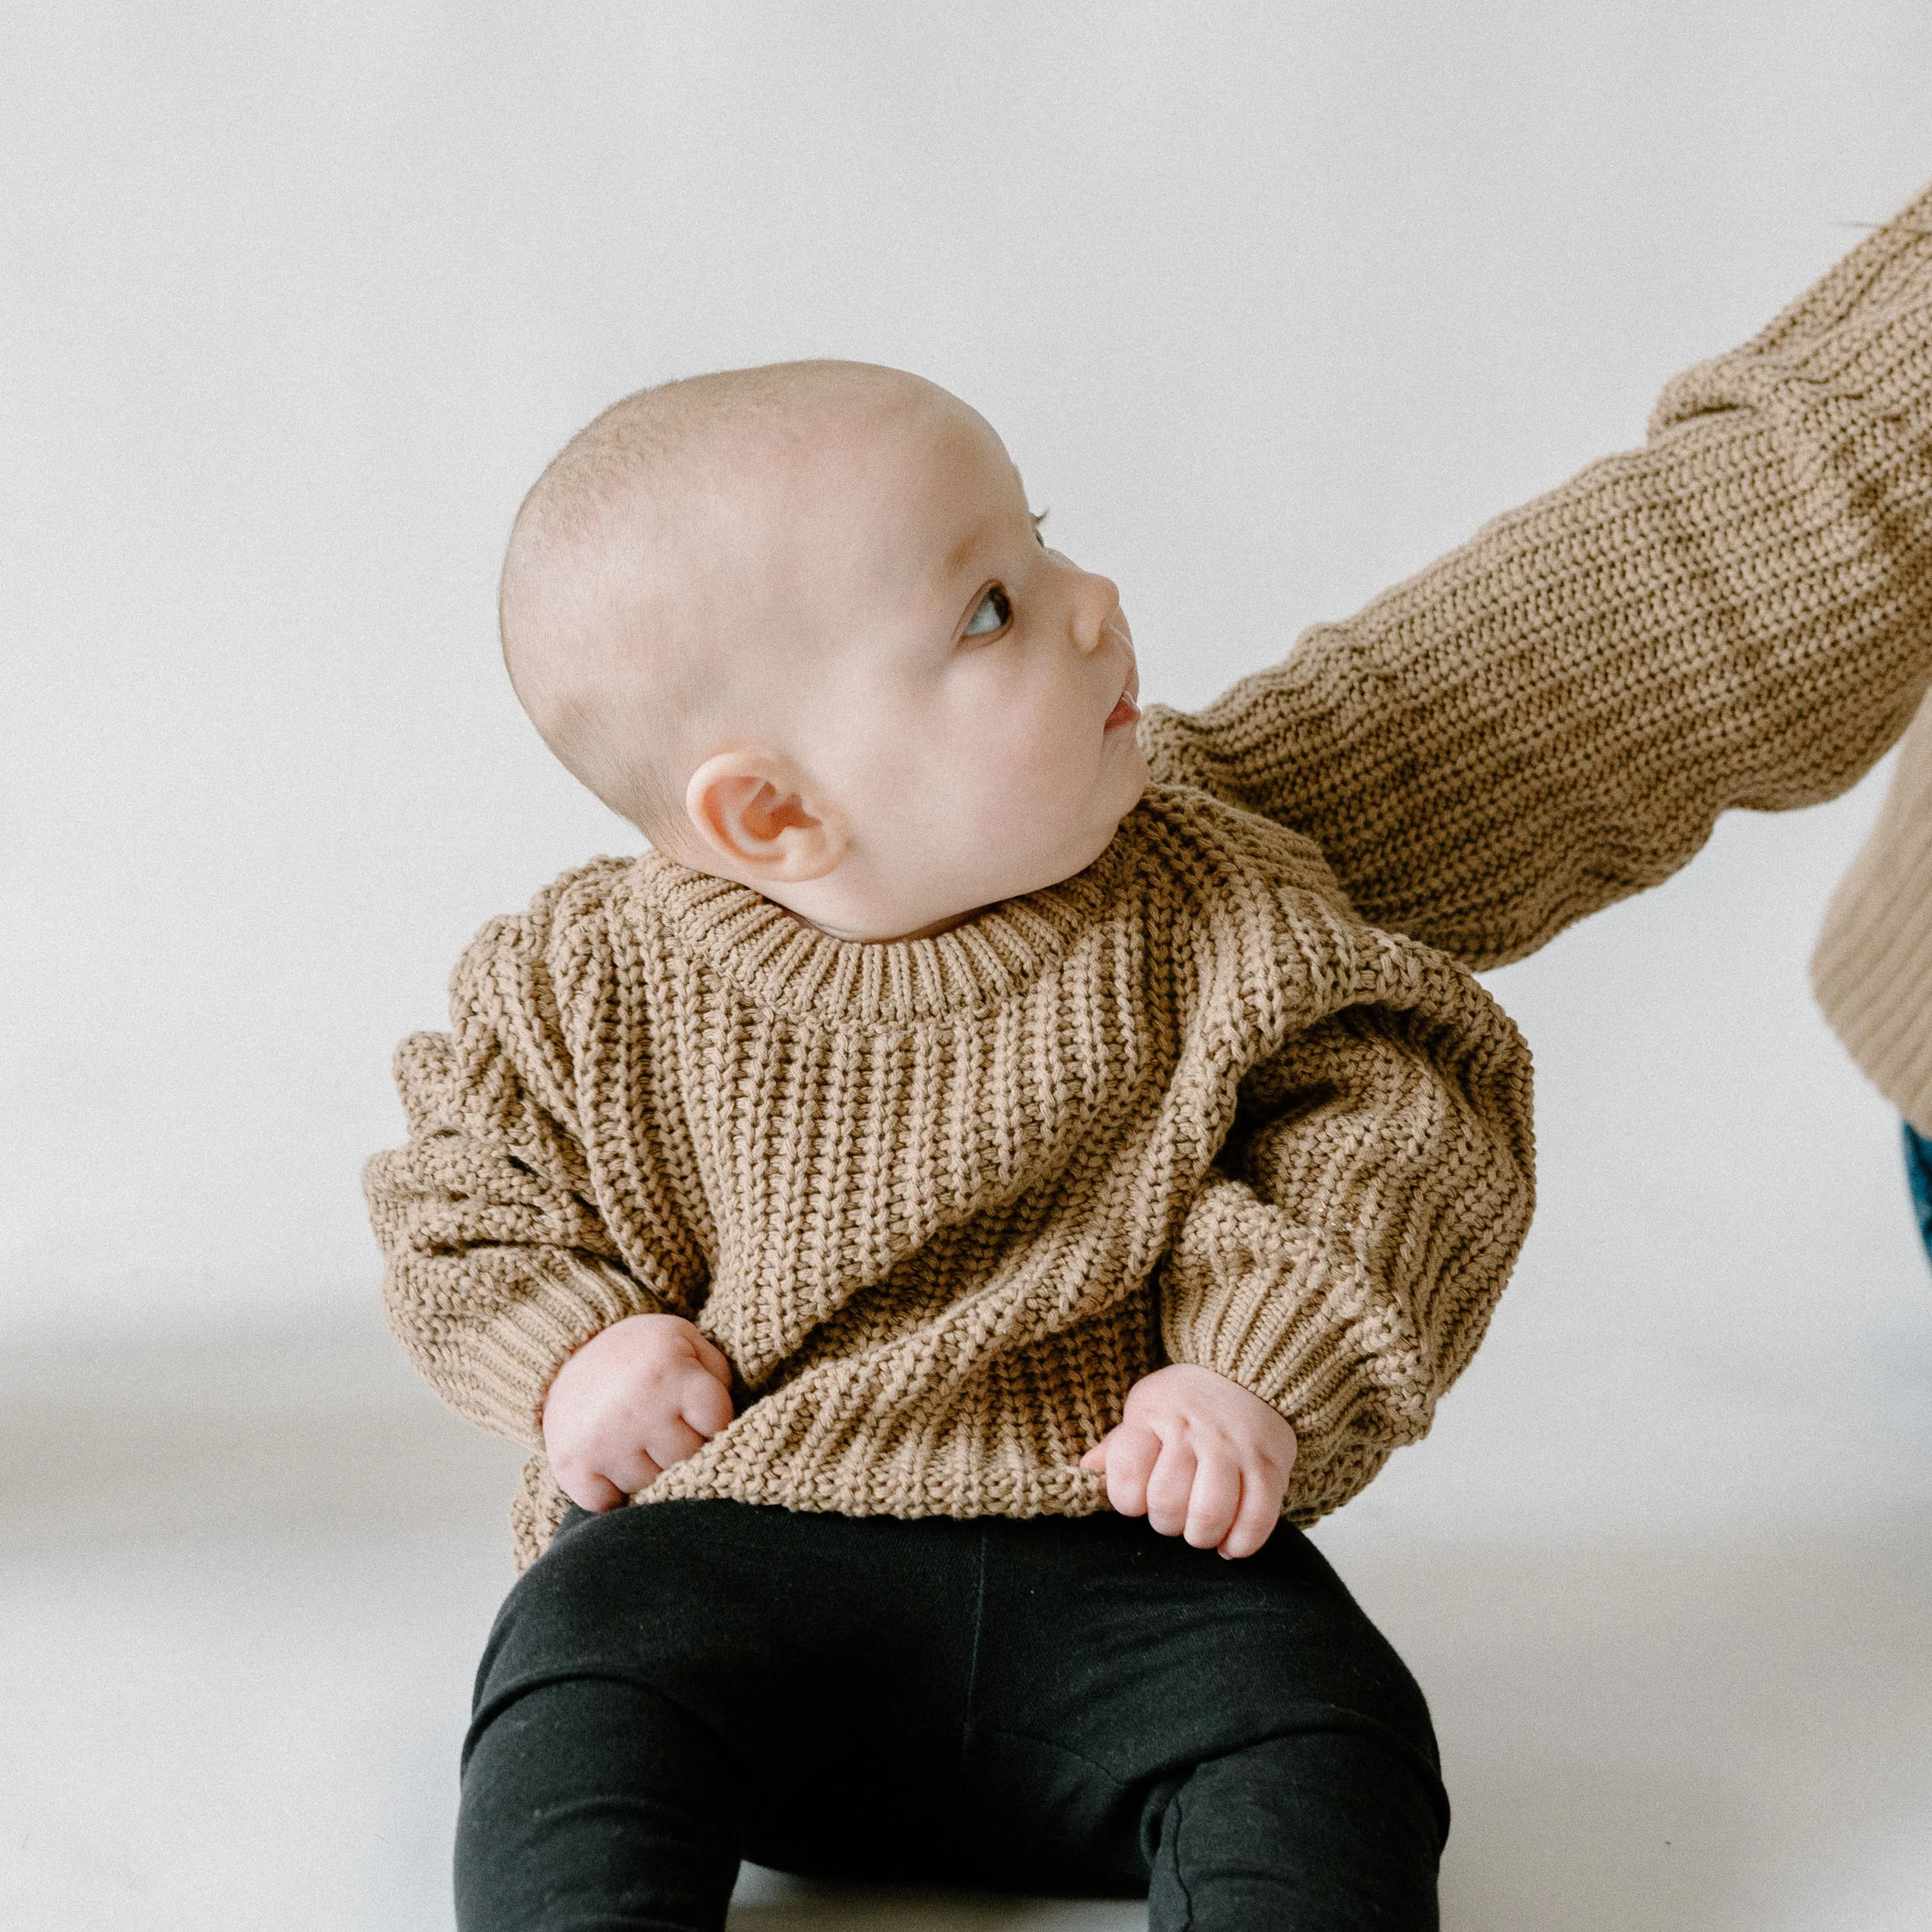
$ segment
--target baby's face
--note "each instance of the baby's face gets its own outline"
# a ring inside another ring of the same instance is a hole
[[[1144,790],[1148,772],[1136,740],[1138,676],[1131,638],[1114,585],[1042,544],[1018,472],[992,428],[957,400],[934,389],[896,406],[830,421],[774,457],[729,508],[730,569],[707,630],[728,622],[761,628],[762,725],[800,772],[802,809],[843,840],[835,863],[815,879],[748,878],[760,890],[842,936],[878,940],[940,928],[991,904],[1064,880],[1096,859]]]

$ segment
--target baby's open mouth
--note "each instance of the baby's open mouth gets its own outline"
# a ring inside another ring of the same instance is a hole
[[[1106,720],[1104,729],[1109,731],[1132,724],[1140,718],[1141,712],[1136,699],[1134,683],[1130,683],[1121,694]]]

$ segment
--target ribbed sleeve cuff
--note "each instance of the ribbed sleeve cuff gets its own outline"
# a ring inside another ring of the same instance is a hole
[[[1168,1359],[1212,1369],[1268,1402],[1289,1419],[1312,1462],[1324,1437],[1386,1448],[1421,1437],[1433,1412],[1433,1393],[1418,1339],[1388,1300],[1374,1295],[1370,1274],[1356,1258],[1304,1227],[1286,1226],[1244,1190],[1222,1183],[1198,1200],[1161,1287],[1162,1340]]]
[[[486,1428],[535,1449],[542,1445],[542,1402],[559,1370],[574,1351],[602,1330],[632,1315],[662,1312],[662,1304],[616,1268],[584,1257],[559,1257],[526,1280],[526,1289],[470,1340],[464,1357],[470,1401],[464,1406]]]

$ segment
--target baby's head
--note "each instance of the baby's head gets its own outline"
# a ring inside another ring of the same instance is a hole
[[[630,396],[589,424],[547,469],[518,513],[505,566],[500,603],[505,657],[518,694],[548,743],[575,775],[673,859],[752,887],[830,933],[874,940],[943,928],[986,905],[1060,882],[1096,859],[1144,789],[1132,644],[1114,586],[1042,546],[1017,471],[989,424],[948,392],[914,376],[868,364],[812,362],[697,377]]]

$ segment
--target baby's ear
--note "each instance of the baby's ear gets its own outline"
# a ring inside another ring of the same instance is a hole
[[[741,750],[719,754],[701,764],[689,780],[685,800],[687,816],[717,870],[749,883],[802,883],[828,875],[844,858],[849,842],[838,817],[814,800],[790,761],[760,750]]]

